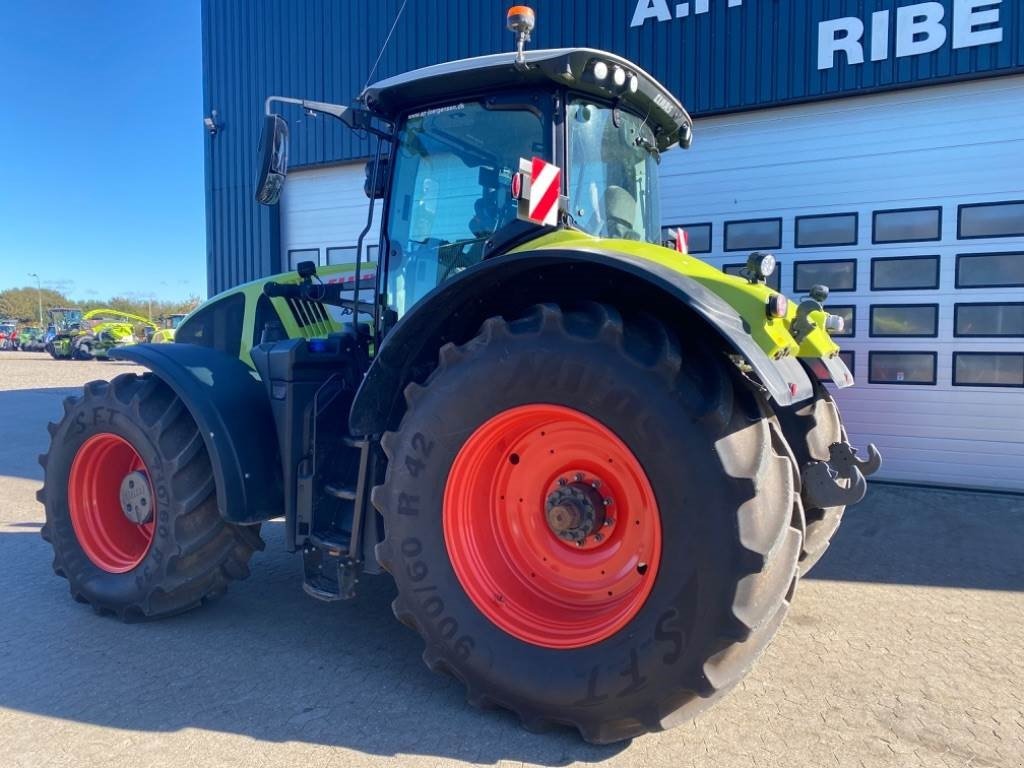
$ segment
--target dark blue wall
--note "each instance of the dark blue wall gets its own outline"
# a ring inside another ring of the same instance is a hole
[[[915,4],[914,0],[745,0],[733,8],[726,0],[709,0],[707,13],[698,13],[701,0],[688,2],[690,16],[631,27],[637,0],[533,0],[539,23],[531,48],[582,45],[611,50],[639,63],[677,93],[695,116],[1013,72],[1024,70],[1024,2],[1007,0],[998,5],[1003,42],[953,51],[952,34],[936,52],[896,59],[893,38],[885,60],[850,66],[841,55],[832,68],[818,71],[818,23],[846,16],[860,17],[868,29],[864,58],[869,56],[871,13]],[[256,153],[264,98],[271,93],[347,103],[361,91],[402,0],[203,0],[204,114],[217,110],[218,133],[207,138],[206,163],[208,278],[210,294],[275,271],[280,259],[277,209],[265,209],[252,201]],[[503,26],[507,0],[410,0],[373,79],[452,59],[512,49],[512,37]],[[322,118],[312,120],[290,111],[292,167],[363,157],[370,145]],[[956,0],[943,0],[948,29]],[[666,0],[673,11],[684,3]],[[896,22],[892,13],[890,36],[895,34]]]

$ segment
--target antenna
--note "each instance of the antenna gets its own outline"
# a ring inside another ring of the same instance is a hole
[[[507,13],[507,28],[516,35],[516,47],[517,53],[515,61],[516,68],[520,70],[526,69],[525,44],[531,40],[531,34],[535,27],[536,19],[534,11],[527,6],[512,6]]]
[[[369,85],[376,71],[382,57],[385,52],[394,32],[407,4],[408,0],[403,0],[402,4],[397,14],[389,32],[382,46],[375,62],[369,73],[368,77],[364,86],[363,91]]]

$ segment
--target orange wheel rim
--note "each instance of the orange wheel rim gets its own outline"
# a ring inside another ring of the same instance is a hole
[[[153,542],[157,509],[156,502],[145,464],[135,448],[125,439],[112,433],[99,433],[86,440],[78,450],[72,463],[68,485],[68,499],[71,522],[78,542],[89,559],[99,568],[110,573],[125,573],[135,568],[145,557]],[[123,511],[120,488],[130,477],[136,477],[149,493],[139,493],[149,507],[147,521],[142,523],[132,522]]]
[[[603,424],[576,410],[562,406],[536,404],[511,408],[489,419],[470,436],[454,460],[445,489],[443,511],[444,539],[456,576],[475,606],[494,624],[517,639],[542,647],[563,649],[583,647],[605,640],[628,624],[642,607],[656,580],[661,552],[661,523],[655,496],[641,464],[625,444]]]

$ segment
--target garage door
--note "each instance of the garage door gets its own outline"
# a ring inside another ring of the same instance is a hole
[[[289,174],[281,204],[282,270],[294,269],[300,261],[310,260],[320,265],[354,263],[358,237],[366,223],[369,202],[364,193],[365,164],[359,163],[293,171]],[[381,203],[377,201],[375,221],[365,241],[368,245],[364,260],[376,261]]]
[[[885,457],[883,479],[1024,491],[1024,133],[1024,76],[982,81],[697,121],[693,150],[666,154],[663,166],[664,222],[690,230],[692,249],[729,272],[738,269],[751,249],[769,249],[777,253],[781,268],[776,278],[789,296],[803,295],[814,282],[830,285],[829,307],[849,320],[848,336],[840,342],[859,385],[837,393],[854,443],[876,442]]]

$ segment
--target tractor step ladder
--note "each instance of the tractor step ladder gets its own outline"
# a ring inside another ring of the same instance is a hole
[[[303,550],[303,559],[305,575],[303,590],[309,595],[320,600],[330,602],[352,599],[355,595],[355,587],[361,567],[359,546],[367,499],[367,472],[370,449],[370,440],[346,437],[343,443],[349,448],[360,451],[355,488],[329,484],[323,487],[324,493],[338,499],[353,502],[352,531],[312,532]]]

